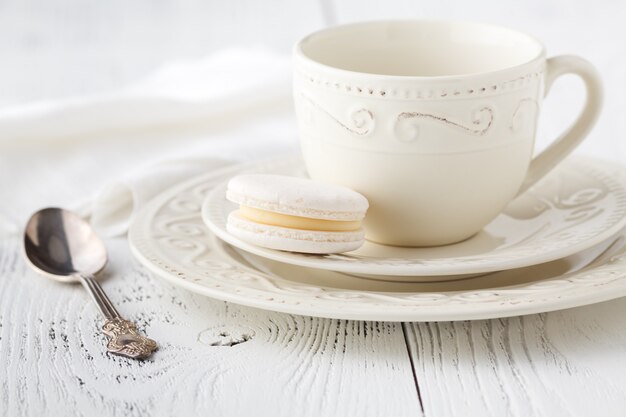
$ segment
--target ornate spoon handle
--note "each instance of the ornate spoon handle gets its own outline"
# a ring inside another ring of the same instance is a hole
[[[153,340],[140,335],[137,330],[135,324],[121,317],[93,275],[81,275],[79,277],[81,283],[88,292],[97,305],[100,311],[106,320],[102,328],[103,332],[110,338],[107,344],[107,350],[112,353],[138,359],[147,358],[157,349],[157,343]]]

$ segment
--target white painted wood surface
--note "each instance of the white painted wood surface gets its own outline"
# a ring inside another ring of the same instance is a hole
[[[200,297],[151,277],[131,259],[125,241],[118,239],[107,242],[112,260],[104,275],[103,286],[122,314],[137,323],[141,330],[159,342],[160,350],[151,358],[141,362],[105,354],[105,337],[98,331],[102,320],[81,286],[59,284],[38,276],[27,269],[15,242],[0,242],[0,370],[0,416],[8,416],[208,416],[300,416],[367,415],[420,416],[420,409],[401,324],[320,319],[261,311]],[[219,346],[245,340],[233,346]]]
[[[477,322],[401,324],[325,320],[266,312],[202,298],[154,279],[132,260],[123,239],[107,241],[112,257],[103,284],[122,313],[139,322],[141,329],[161,343],[162,349],[150,360],[140,363],[104,354],[97,313],[80,288],[49,282],[28,270],[21,258],[17,238],[0,242],[0,417],[52,415],[103,416],[181,415],[258,416],[420,416],[490,415],[495,416],[623,416],[626,409],[626,299],[548,314]],[[626,60],[622,53],[626,31],[626,2],[606,0],[589,5],[560,0],[519,2],[489,0],[440,2],[327,0],[254,2],[185,1],[112,1],[104,2],[3,0],[0,4],[0,105],[104,91],[130,82],[170,59],[193,59],[230,44],[265,44],[287,53],[294,39],[327,23],[390,17],[415,17],[469,19],[495,22],[527,30],[544,39],[551,54],[577,52],[598,65],[608,86],[604,117],[581,151],[626,162],[626,118],[622,117],[626,104]],[[283,108],[240,127],[237,134],[228,134],[223,126],[200,132],[160,132],[137,138],[116,137],[99,144],[67,144],[54,149],[0,150],[0,213],[16,219],[43,205],[72,203],[111,177],[105,164],[115,157],[117,169],[126,170],[136,163],[132,156],[145,153],[147,140],[159,135],[162,155],[209,152],[223,156],[253,157],[256,151],[237,138],[249,132],[262,132],[259,147],[267,155],[296,146],[292,115]],[[543,146],[571,120],[581,98],[578,83],[565,80],[556,85],[546,106],[539,143]],[[233,347],[217,346],[246,336],[250,339]],[[153,151],[143,162],[159,155]]]
[[[466,322],[428,323],[406,324],[407,336],[426,416],[490,415],[495,416],[622,416],[626,408],[626,322],[624,318],[626,300],[620,300],[557,312],[504,319]]]

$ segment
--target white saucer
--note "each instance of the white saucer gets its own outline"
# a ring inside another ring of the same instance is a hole
[[[225,183],[219,185],[207,198],[202,209],[202,216],[207,226],[221,239],[241,249],[266,258],[290,264],[362,275],[401,276],[441,276],[443,280],[449,280],[451,275],[475,274],[534,265],[565,257],[591,247],[617,233],[626,223],[626,169],[620,165],[590,158],[576,157],[565,161],[537,185],[508,205],[503,213],[474,237],[454,245],[426,248],[407,248],[387,246],[369,242],[356,251],[341,254],[319,255],[286,252],[268,249],[247,243],[229,234],[226,229],[227,215],[237,207],[225,198]],[[303,163],[298,159],[241,166],[223,174],[224,180],[243,172],[268,172],[292,175],[303,175]]]
[[[623,236],[601,244],[575,255],[546,264],[489,274],[481,277],[447,282],[420,283],[383,281],[357,278],[341,273],[295,266],[273,261],[238,250],[218,239],[203,224],[200,214],[200,206],[210,190],[223,181],[225,175],[232,175],[232,169],[222,169],[176,186],[150,202],[134,220],[129,233],[130,247],[136,258],[152,272],[174,284],[213,298],[276,311],[341,319],[405,321],[422,321],[484,319],[542,312],[595,303],[626,295],[626,250]]]

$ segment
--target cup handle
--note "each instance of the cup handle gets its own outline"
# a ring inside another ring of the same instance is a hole
[[[603,96],[602,84],[598,73],[594,66],[585,59],[575,56],[564,55],[547,59],[545,82],[545,95],[547,95],[553,83],[559,76],[572,73],[579,76],[584,82],[586,89],[586,102],[583,110],[575,122],[550,145],[532,160],[526,177],[520,189],[519,194],[525,191],[548,173],[577,147],[588,134],[597,120],[602,106]]]

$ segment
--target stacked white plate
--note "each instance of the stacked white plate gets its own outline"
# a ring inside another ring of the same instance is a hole
[[[511,203],[500,216],[474,237],[458,244],[433,248],[403,248],[367,243],[357,251],[337,255],[315,255],[283,252],[254,246],[239,240],[226,232],[226,217],[236,207],[225,199],[225,184],[232,176],[253,172],[304,175],[303,162],[297,158],[230,167],[211,172],[169,189],[150,203],[131,225],[129,239],[134,255],[155,274],[192,291],[226,301],[283,312],[344,319],[411,321],[462,320],[500,317],[541,312],[589,304],[626,295],[626,247],[623,229],[626,223],[626,168],[606,161],[578,157],[568,159],[537,185]]]

